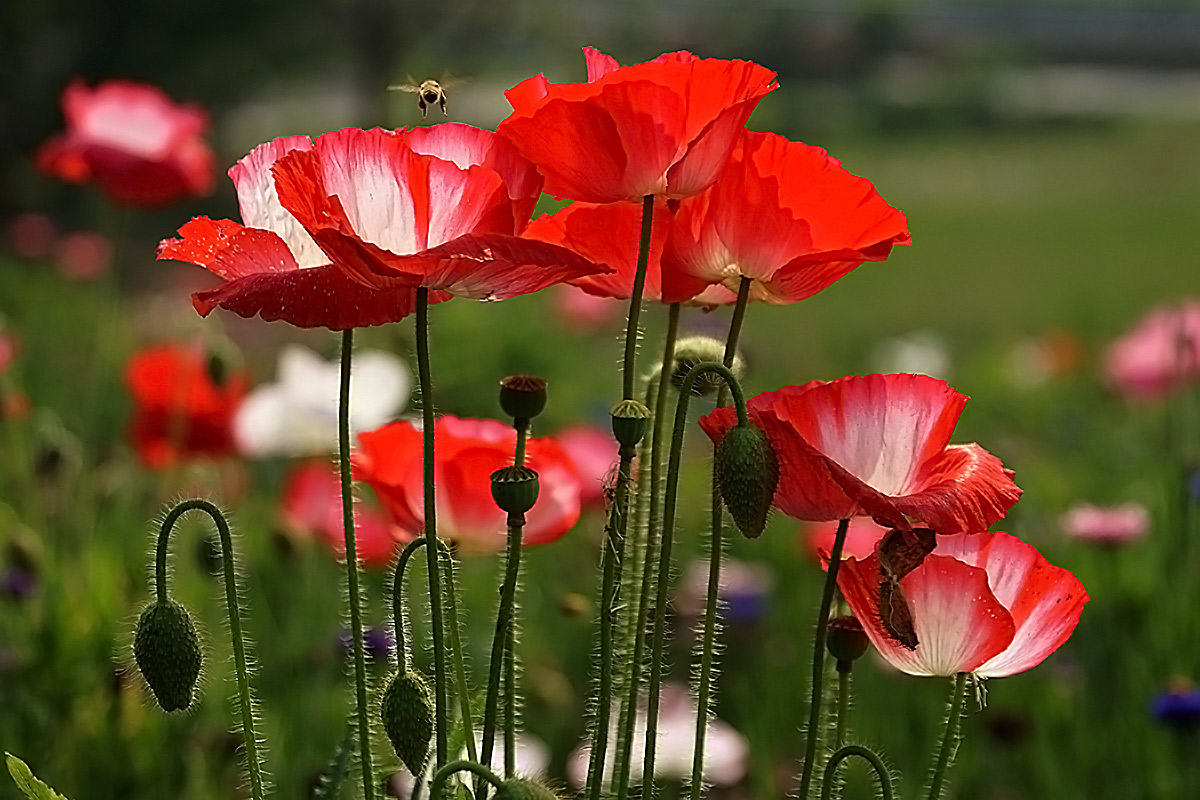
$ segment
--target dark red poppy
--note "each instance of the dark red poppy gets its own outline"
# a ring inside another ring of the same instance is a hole
[[[1069,571],[1049,564],[1036,548],[1004,532],[984,532],[938,537],[936,549],[922,563],[897,582],[900,588],[882,588],[885,581],[877,555],[844,561],[838,573],[839,588],[876,649],[892,666],[911,675],[949,676],[970,671],[983,678],[1009,676],[1034,668],[1066,642],[1078,623],[1085,603],[1090,599],[1080,580]],[[917,644],[907,647],[889,631],[889,604],[903,601]]]
[[[344,129],[310,140],[303,136],[278,139],[257,148],[230,170],[246,227],[230,221],[194,220],[180,230],[184,239],[163,241],[158,256],[197,263],[225,279],[226,285],[194,295],[194,303],[202,315],[219,306],[244,316],[281,319],[302,327],[322,326],[337,330],[400,320],[414,309],[416,287],[429,288],[433,303],[455,295],[482,300],[496,300],[536,291],[554,283],[605,269],[563,248],[518,237],[541,190],[534,168],[494,133],[449,123],[427,128],[397,131]]]
[[[435,475],[438,535],[442,538],[459,543],[465,549],[486,552],[500,550],[506,545],[507,514],[499,509],[491,494],[490,474],[512,463],[515,441],[515,430],[499,421],[441,416],[435,423],[436,442]],[[422,531],[424,518],[423,433],[404,420],[358,435],[359,446],[352,456],[356,479],[369,483],[396,524],[412,534]],[[524,544],[542,544],[557,540],[575,524],[580,514],[580,485],[575,466],[558,442],[547,438],[528,439],[526,465],[538,472],[540,489],[537,502],[528,513],[523,535]]]
[[[736,294],[743,277],[752,279],[750,300],[779,304],[799,301],[823,290],[864,262],[886,259],[894,245],[911,243],[904,214],[887,204],[868,180],[853,175],[825,151],[774,134],[746,131],[714,186],[681,202],[673,220],[662,257],[664,303],[685,301],[719,284]]]
[[[123,81],[108,81],[91,90],[82,81],[74,81],[67,88],[61,98],[68,131],[51,138],[36,154],[37,167],[43,172],[74,183],[95,182],[114,202],[149,207],[165,205],[187,197],[210,194],[214,183],[214,156],[202,136],[208,127],[208,116],[195,104],[176,104],[157,87]]]
[[[555,196],[599,203],[638,199],[650,194],[673,198],[687,197],[701,191],[715,181],[748,117],[761,98],[776,88],[775,73],[752,62],[699,58],[688,52],[667,53],[652,61],[623,67],[610,57],[590,47],[584,49],[589,82],[552,84],[539,74],[505,92],[514,112],[498,125],[498,132],[514,143],[523,156],[536,164],[546,179],[545,190]]]
[[[751,420],[765,432],[778,458],[781,473],[773,503],[786,514],[802,520],[826,521],[867,515],[888,528],[910,528],[909,518],[920,520],[939,534],[980,531],[999,521],[1022,493],[999,460],[976,444],[948,445],[949,438],[968,398],[941,381],[922,375],[895,374],[846,377],[827,383],[818,381],[758,395],[747,402]],[[699,420],[703,429],[716,442],[737,419],[733,408],[722,408]]]
[[[339,557],[346,555],[340,478],[327,461],[308,461],[296,465],[290,472],[285,483],[280,511],[285,525],[295,535],[315,537]],[[378,509],[358,503],[355,509],[356,552],[360,561],[372,568],[387,568],[391,563],[401,545],[413,538],[393,524]]]
[[[215,382],[210,371],[210,358],[204,347],[167,344],[144,349],[135,354],[127,364],[125,378],[135,406],[130,432],[132,442],[143,462],[152,467],[166,466],[190,457],[217,457],[234,453],[233,424],[234,415],[247,389],[249,377],[240,370],[226,376],[220,384]]]

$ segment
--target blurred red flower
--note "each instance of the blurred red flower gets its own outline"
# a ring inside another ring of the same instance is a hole
[[[849,524],[842,552],[842,558],[865,558],[874,553],[876,547],[889,529],[878,525],[868,517],[854,517]],[[800,531],[802,548],[811,555],[823,569],[827,569],[839,523],[828,521],[817,523],[805,523]]]
[[[605,270],[568,250],[519,237],[540,194],[540,179],[533,166],[496,134],[456,123],[398,131],[344,129],[315,138],[287,137],[259,146],[230,170],[246,227],[228,220],[194,219],[179,230],[184,238],[161,242],[158,257],[197,263],[226,280],[225,285],[193,295],[195,307],[204,316],[218,305],[242,316],[284,320],[298,326],[343,329],[397,321],[412,312],[417,287],[429,288],[431,303],[456,295],[481,300],[499,300],[538,290],[568,278]]]
[[[1005,677],[1031,669],[1057,650],[1072,634],[1089,597],[1081,581],[1069,571],[1052,565],[1033,547],[1004,532],[985,532],[938,537],[936,550],[899,581],[900,593],[885,590],[878,555],[844,561],[838,575],[839,588],[876,649],[890,664],[909,675],[948,676],[970,671],[981,677]],[[882,615],[890,613],[880,596],[906,603],[917,642],[913,650],[898,642],[885,627]]]
[[[703,190],[715,180],[752,110],[765,95],[776,88],[775,73],[754,63],[737,60],[701,59],[685,51],[665,54],[650,62],[622,67],[612,58],[588,46],[584,50],[589,82],[550,84],[542,74],[528,79],[505,92],[514,112],[498,125],[498,132],[514,143],[523,156],[534,162],[546,179],[546,191],[556,196],[598,203],[639,199],[650,194],[673,198],[686,197]]]
[[[39,170],[72,183],[95,182],[114,202],[143,207],[163,206],[190,196],[209,195],[214,185],[214,155],[202,137],[209,125],[206,113],[196,104],[176,104],[157,87],[124,81],[106,81],[93,89],[75,80],[67,88],[61,98],[68,131],[49,140],[38,151],[35,158]]]
[[[19,349],[19,341],[13,336],[0,329],[0,373],[3,373],[16,359]]]
[[[602,507],[604,503],[605,482],[618,460],[618,445],[610,430],[590,425],[578,425],[559,432],[554,438],[561,445],[574,465],[580,481],[581,500],[584,506]]]
[[[1105,355],[1105,370],[1109,384],[1124,395],[1136,399],[1152,399],[1163,396],[1200,376],[1200,301],[1186,300],[1176,306],[1154,309],[1131,330],[1110,345]]]
[[[886,527],[909,529],[909,517],[920,520],[940,534],[982,531],[1002,518],[1022,493],[999,460],[976,444],[948,445],[948,440],[968,398],[939,380],[921,375],[896,374],[856,376],[789,387],[755,396],[748,404],[751,420],[765,432],[780,463],[780,479],[773,503],[786,514],[802,520],[825,521],[867,515]],[[704,430],[716,442],[737,421],[734,408],[718,409],[699,421]]]
[[[435,473],[438,536],[473,551],[488,552],[504,548],[507,534],[506,515],[492,499],[490,477],[493,472],[512,463],[515,441],[515,430],[499,421],[440,416],[435,423],[436,452]],[[369,483],[394,522],[412,535],[424,530],[423,433],[407,421],[399,421],[358,436],[359,446],[352,456],[356,479]],[[528,439],[526,465],[538,472],[540,491],[536,505],[528,512],[523,534],[523,544],[543,544],[557,540],[575,524],[580,514],[580,483],[573,464],[558,442],[548,438]]]
[[[54,244],[54,254],[56,265],[60,274],[72,280],[87,281],[94,280],[104,275],[111,267],[114,255],[114,248],[110,239],[101,233],[90,231],[78,231],[63,236]]]
[[[125,378],[135,406],[130,432],[132,442],[143,462],[152,467],[166,466],[190,457],[217,457],[234,453],[233,426],[234,415],[247,389],[249,377],[241,370],[228,374],[219,384],[211,377],[209,356],[201,346],[166,344],[143,349],[132,357],[126,367]]]
[[[340,478],[327,461],[308,461],[296,465],[288,474],[283,491],[281,514],[285,525],[293,534],[315,537],[339,557],[345,557],[345,540]],[[377,510],[358,503],[355,509],[356,552],[360,561],[370,567],[383,569],[389,566],[401,545],[412,539]]]
[[[1147,508],[1140,504],[1131,502],[1111,507],[1099,507],[1085,504],[1072,507],[1060,520],[1060,525],[1066,534],[1075,539],[1103,545],[1115,546],[1132,543],[1145,537],[1150,530],[1151,516]]]
[[[865,262],[886,259],[894,245],[911,243],[904,214],[887,204],[868,180],[853,175],[823,149],[788,140],[775,134],[747,131],[715,183],[701,194],[682,200],[673,220],[662,258],[662,300],[668,304],[691,299],[713,285],[721,285],[736,295],[742,277],[753,279],[750,300],[777,304],[791,303],[813,296]]]

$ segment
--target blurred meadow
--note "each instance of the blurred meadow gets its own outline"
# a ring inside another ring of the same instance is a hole
[[[466,80],[449,91],[448,118],[491,129],[509,112],[502,90],[539,71],[556,81],[585,79],[580,46],[593,45],[628,65],[683,47],[702,56],[751,59],[779,73],[780,89],[763,100],[748,125],[826,148],[908,217],[913,242],[792,307],[751,306],[742,337],[747,393],[868,372],[928,372],[972,397],[952,440],[981,443],[1013,470],[1024,497],[997,529],[1014,534],[1081,578],[1092,598],[1072,639],[1036,670],[988,682],[986,708],[969,712],[946,797],[968,799],[1200,797],[1200,531],[1200,393],[1193,382],[1153,397],[1129,398],[1105,373],[1106,349],[1155,307],[1176,308],[1200,291],[1191,243],[1200,208],[1200,16],[1191,3],[1023,2],[724,3],[391,2],[130,4],[118,15],[104,3],[18,2],[0,8],[0,229],[0,334],[17,342],[10,364],[0,352],[0,744],[70,799],[245,797],[233,727],[230,647],[208,523],[188,517],[174,538],[173,591],[201,621],[208,652],[199,707],[183,716],[160,713],[131,667],[130,642],[137,613],[149,596],[153,524],[171,500],[199,494],[229,509],[236,533],[268,770],[280,797],[305,797],[347,733],[344,583],[337,558],[323,542],[288,529],[279,504],[292,459],[226,456],[152,468],[140,461],[128,435],[134,408],[124,373],[132,355],[152,344],[197,341],[262,384],[274,379],[280,348],[295,342],[335,359],[337,336],[220,312],[201,320],[188,296],[217,282],[197,266],[154,259],[156,245],[194,215],[238,219],[231,183],[220,173],[261,141],[342,127],[425,125],[412,95],[386,91],[387,84],[450,72]],[[777,512],[759,540],[734,539],[728,557],[754,566],[761,613],[727,620],[715,712],[749,742],[745,777],[709,796],[764,799],[790,796],[803,750],[813,621],[824,576],[807,543],[809,527]],[[438,411],[500,419],[494,388],[504,375],[533,373],[549,380],[550,402],[533,433],[546,436],[582,423],[604,426],[616,392],[624,314],[620,302],[586,325],[555,288],[489,305],[456,298],[429,312]],[[112,208],[94,187],[70,185],[37,172],[32,155],[63,124],[58,97],[72,78],[141,80],[207,109],[219,172],[214,193],[150,211]],[[584,737],[603,512],[590,509],[561,541],[526,549],[521,599],[525,729],[548,745],[548,777],[565,787],[569,755]],[[880,746],[908,798],[923,786],[945,705],[946,681],[901,675],[869,655],[854,670],[853,740]],[[471,672],[484,677],[501,558],[466,554],[458,574]],[[1075,506],[1141,505],[1150,516],[1144,538],[1112,546],[1069,535],[1063,519]],[[676,570],[704,557],[707,502],[681,502]],[[412,324],[407,321],[358,331],[357,348],[387,350],[415,366]],[[671,635],[670,677],[688,682],[691,623],[677,595]],[[366,573],[367,625],[387,627],[391,599],[384,568]],[[704,497],[709,455],[691,426],[684,497]],[[684,310],[683,332],[724,337],[729,311]],[[74,271],[61,242],[73,232],[96,232],[104,243]],[[641,363],[649,365],[666,321],[662,306],[646,306]],[[873,796],[866,773],[850,767],[844,797]],[[430,658],[423,613],[413,617],[418,664]],[[382,734],[374,744],[382,774],[398,769]],[[2,779],[0,799],[20,795]],[[359,505],[376,505],[364,484]]]

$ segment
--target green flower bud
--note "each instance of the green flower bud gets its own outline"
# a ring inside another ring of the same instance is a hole
[[[559,800],[558,795],[548,787],[535,781],[523,779],[511,779],[504,782],[495,795],[495,800]]]
[[[538,498],[539,490],[538,472],[524,466],[511,465],[491,473],[491,491],[496,504],[504,511],[510,514],[524,514],[532,508]]]
[[[433,735],[434,719],[429,687],[420,674],[414,671],[407,671],[393,676],[384,693],[381,712],[383,725],[397,755],[408,770],[414,775],[422,775]]]
[[[146,607],[139,619],[133,645],[135,660],[139,669],[161,707],[168,712],[186,709],[191,705],[202,662],[202,658],[197,631],[186,609],[175,601],[161,600]]]
[[[729,429],[716,448],[716,476],[718,487],[725,504],[743,535],[753,539],[763,532],[779,479],[778,463],[774,452],[764,433],[756,425],[736,425]]]
[[[652,413],[643,403],[632,399],[627,399],[619,402],[611,410],[612,424],[615,437],[620,445],[624,448],[635,448],[645,433]]]
[[[833,617],[828,621],[826,644],[828,651],[837,660],[839,671],[849,671],[851,664],[865,653],[869,645],[869,640],[860,622],[852,615]]]
[[[517,420],[529,420],[541,413],[547,403],[547,382],[540,377],[525,375],[507,377],[500,382],[499,404],[507,415]]]
[[[681,390],[687,374],[698,364],[708,362],[724,363],[725,344],[719,340],[705,336],[693,336],[680,339],[676,344],[674,362],[669,378],[677,390]],[[715,372],[706,372],[701,375],[693,385],[692,391],[693,395],[710,395],[719,390],[724,384],[723,378]],[[744,360],[736,354],[730,368],[739,381],[743,378],[745,371]]]

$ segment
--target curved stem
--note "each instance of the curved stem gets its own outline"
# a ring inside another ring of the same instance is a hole
[[[704,373],[711,372],[720,375],[733,393],[740,424],[749,424],[743,392],[738,381],[729,368],[714,362],[701,362],[688,372],[679,391],[668,465],[661,548],[655,589],[656,611],[652,641],[650,674],[647,690],[647,720],[643,774],[644,788],[643,796],[654,798],[653,780],[657,733],[657,722],[661,681],[665,627],[665,617],[660,604],[666,595],[670,572],[670,561],[676,510],[680,464],[688,404],[694,386]]]
[[[821,709],[823,694],[824,662],[828,621],[843,549],[850,519],[843,519],[839,523],[830,557],[825,585],[819,609],[817,627],[813,647],[812,691],[804,761],[799,792],[797,796],[800,800],[807,800],[814,775],[818,739],[820,734]]]
[[[404,607],[404,577],[408,563],[414,553],[427,544],[424,539],[418,538],[408,543],[401,552],[395,565],[392,589],[393,609],[393,623],[396,639],[396,651],[397,669],[401,674],[407,671],[408,667],[407,659],[408,645],[407,617]]]
[[[424,536],[426,541],[433,648],[435,693],[436,765],[440,766],[446,762],[448,748],[446,662],[442,608],[442,594],[437,543],[435,488],[435,425],[428,341],[428,289],[420,286],[417,290],[416,317],[416,343],[420,394],[422,402],[424,472]]]
[[[356,705],[361,765],[365,800],[373,800],[375,792],[370,744],[370,729],[366,677],[360,590],[351,486],[349,417],[351,362],[353,343],[353,329],[347,329],[342,335],[339,405],[339,459],[349,607],[353,647]]]
[[[840,749],[845,743],[849,709],[851,669],[849,662],[845,663],[847,668],[843,669],[843,664],[839,661],[838,668],[838,680],[839,678],[836,713],[836,731],[835,746]]]
[[[937,800],[941,795],[944,780],[958,743],[958,732],[961,721],[968,673],[958,673],[955,677],[939,753],[933,772],[928,794],[929,800]]]
[[[891,775],[877,754],[867,748],[857,745],[847,745],[839,748],[828,759],[824,772],[821,800],[831,800],[838,767],[842,761],[851,756],[858,756],[867,761],[873,769],[879,782],[882,800],[893,800],[894,794]]]
[[[613,783],[616,797],[624,797],[628,787],[644,653],[645,637],[656,556],[661,529],[661,464],[662,442],[665,432],[665,413],[674,365],[681,306],[676,303],[669,306],[667,329],[664,339],[663,354],[658,376],[651,382],[654,390],[653,426],[648,458],[641,462],[641,467],[648,472],[649,491],[646,534],[639,589],[636,594],[636,619],[630,631],[633,643],[627,692],[622,704],[618,728],[619,748],[615,762]]]
[[[490,783],[497,789],[503,788],[503,782],[488,768],[475,762],[464,760],[459,760],[444,765],[437,770],[430,785],[430,800],[440,800],[442,795],[445,783],[452,774],[461,771],[470,771],[480,778]]]
[[[623,399],[632,399],[634,395],[635,362],[638,334],[638,323],[641,307],[649,254],[652,227],[654,195],[647,195],[643,198],[641,230],[635,278],[631,293],[627,325],[623,366]]]
[[[181,502],[169,510],[162,522],[157,542],[155,582],[157,601],[162,602],[168,600],[167,575],[168,540],[175,524],[184,513],[194,510],[203,511],[211,517],[216,527],[221,541],[226,600],[237,681],[239,706],[252,798],[258,800],[264,799],[264,782],[254,725],[253,701],[250,687],[246,648],[242,626],[230,527],[220,509],[209,501],[197,498]]]
[[[500,689],[505,663],[505,653],[512,621],[517,581],[520,567],[522,536],[525,519],[524,514],[508,514],[508,536],[505,577],[501,589],[500,601],[492,644],[483,725],[483,744],[481,754],[481,762],[490,765],[497,722]],[[513,698],[509,696],[507,701],[512,702]]]

